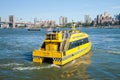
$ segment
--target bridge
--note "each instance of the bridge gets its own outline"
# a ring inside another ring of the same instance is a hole
[[[33,26],[34,24],[30,22],[16,22],[15,19],[14,15],[9,15],[9,21],[2,21],[0,16],[0,29],[1,27],[6,28],[11,27],[9,28],[14,28],[18,25],[26,25]]]
[[[5,27],[7,27],[3,25],[6,25],[12,28],[15,28],[16,25],[29,25],[33,26],[34,24],[29,22],[25,23],[27,22],[13,22],[15,23],[11,22],[2,21],[1,23],[0,21],[0,27],[3,27],[1,26]]]

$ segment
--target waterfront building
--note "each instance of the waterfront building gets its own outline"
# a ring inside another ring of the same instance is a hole
[[[55,27],[56,23],[56,21],[55,20],[51,20],[51,26],[54,27]]]
[[[97,15],[97,21],[96,21],[98,25],[101,24],[112,24],[113,20],[112,16],[108,13],[106,12],[102,13],[104,14]]]
[[[86,25],[87,24],[91,23],[91,20],[90,15],[85,15],[84,17]]]
[[[100,15],[97,15],[97,22],[96,20],[97,24],[99,24],[101,23],[101,19]]]
[[[64,24],[67,24],[67,17],[64,17]]]
[[[67,17],[61,16],[60,15],[59,21],[59,25],[63,26],[63,25],[67,24]]]
[[[56,21],[54,20],[46,20],[44,21],[40,21],[39,23],[40,27],[55,27],[56,23]]]
[[[50,21],[48,20],[46,20],[44,26],[46,27],[50,26]]]
[[[1,16],[0,18],[0,29],[1,27]]]
[[[34,18],[34,26],[36,26],[37,20],[37,18]]]
[[[97,23],[97,18],[93,18],[95,19],[92,21],[93,26],[95,27]]]
[[[44,21],[40,20],[40,27],[43,27],[44,25]]]

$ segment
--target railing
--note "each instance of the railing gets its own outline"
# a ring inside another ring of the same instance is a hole
[[[70,37],[70,33],[69,32],[65,32],[63,35],[63,40],[60,47],[60,51],[61,51],[65,52],[67,48],[68,44],[68,41]],[[64,53],[64,55],[65,55],[65,54]]]
[[[65,41],[65,38],[66,40],[65,35],[63,35],[63,40],[60,47],[60,51],[61,53],[64,49]]]

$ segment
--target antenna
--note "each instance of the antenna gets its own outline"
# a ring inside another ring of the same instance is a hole
[[[72,30],[76,30],[75,25],[72,19]]]

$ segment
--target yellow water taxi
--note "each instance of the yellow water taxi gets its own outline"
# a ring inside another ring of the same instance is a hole
[[[73,25],[71,30],[60,31],[56,31],[48,32],[46,35],[46,37],[41,47],[41,48],[38,49],[33,51],[33,55],[32,53],[33,58],[33,62],[36,62],[41,64],[45,61],[47,61],[57,65],[63,65],[72,61],[73,60],[78,58],[89,52],[91,49],[91,41],[89,41],[88,36],[89,35],[85,33],[75,29],[75,25]]]

